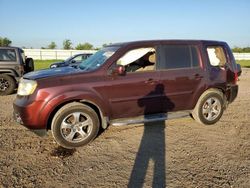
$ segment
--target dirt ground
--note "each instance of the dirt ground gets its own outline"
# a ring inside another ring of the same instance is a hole
[[[179,119],[153,123],[149,125],[134,125],[119,127],[111,126],[90,144],[75,150],[66,150],[59,147],[53,140],[50,131],[48,136],[42,138],[35,135],[23,127],[16,124],[12,119],[12,105],[15,95],[7,96],[1,96],[0,101],[0,187],[115,187],[206,187],[250,187],[250,69],[244,69],[240,81],[240,90],[237,100],[231,104],[221,119],[216,125],[204,126],[198,124],[190,118]]]

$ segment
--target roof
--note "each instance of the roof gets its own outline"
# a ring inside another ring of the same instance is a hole
[[[121,47],[135,45],[155,45],[165,43],[173,43],[177,44],[180,43],[178,44],[185,43],[225,43],[221,41],[209,40],[193,40],[177,39],[172,39],[170,40],[148,40],[134,41],[126,42],[116,43],[109,45],[108,46],[108,47],[119,46]]]
[[[21,50],[22,49],[18,47],[8,46],[0,46],[0,49],[17,49]]]

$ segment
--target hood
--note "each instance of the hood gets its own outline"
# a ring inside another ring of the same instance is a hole
[[[33,80],[42,79],[40,78],[54,77],[58,76],[74,74],[75,73],[82,72],[82,70],[81,69],[77,69],[70,66],[66,66],[68,67],[55,68],[53,69],[47,69],[31,72],[24,75],[23,78]]]

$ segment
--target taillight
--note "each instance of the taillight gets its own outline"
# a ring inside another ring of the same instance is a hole
[[[238,80],[238,73],[236,72],[234,72],[234,84],[236,84]]]

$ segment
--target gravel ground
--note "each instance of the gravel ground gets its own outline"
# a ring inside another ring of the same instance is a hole
[[[75,150],[66,150],[57,146],[53,140],[50,131],[47,137],[38,137],[25,128],[15,123],[12,119],[12,105],[15,95],[7,96],[1,96],[0,103],[0,187],[115,187],[195,187],[250,187],[250,181],[250,69],[244,69],[239,83],[240,87],[239,95],[235,102],[231,104],[218,123],[211,126],[203,126],[198,124],[190,118],[171,120],[164,122],[157,122],[145,125],[135,125],[119,127],[111,126],[90,144]]]

